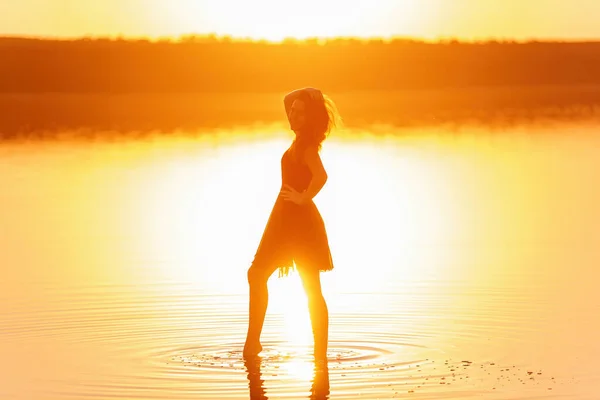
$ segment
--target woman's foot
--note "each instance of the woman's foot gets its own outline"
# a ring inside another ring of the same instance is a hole
[[[262,346],[260,342],[254,343],[250,343],[246,342],[244,346],[243,353],[243,358],[247,359],[248,358],[252,358],[257,356],[262,350]]]

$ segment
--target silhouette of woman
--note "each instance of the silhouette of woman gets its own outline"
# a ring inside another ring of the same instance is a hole
[[[339,118],[334,103],[317,88],[303,88],[287,94],[284,99],[285,110],[292,130],[296,133],[294,141],[281,158],[282,186],[267,223],[252,263],[248,271],[249,295],[249,322],[247,336],[243,352],[245,358],[257,356],[262,350],[260,338],[268,303],[267,280],[278,267],[280,276],[286,276],[294,263],[300,275],[307,298],[314,340],[314,360],[326,360],[328,336],[328,308],[321,291],[320,272],[333,270],[333,263],[324,222],[312,199],[321,189],[327,180],[327,175],[318,152],[322,143]]]

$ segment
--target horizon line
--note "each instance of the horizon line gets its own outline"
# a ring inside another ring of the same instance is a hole
[[[165,42],[178,43],[193,41],[205,41],[270,44],[286,44],[290,43],[303,44],[322,44],[342,40],[348,40],[360,42],[381,42],[388,43],[396,41],[401,41],[438,44],[454,43],[469,44],[502,43],[515,43],[519,44],[534,43],[600,43],[600,38],[513,38],[505,37],[471,38],[451,36],[441,36],[434,39],[416,36],[397,35],[379,36],[348,36],[340,35],[297,37],[289,36],[278,39],[261,38],[212,33],[187,33],[178,35],[126,35],[122,34],[102,35],[86,35],[64,36],[7,34],[0,34],[0,40],[7,39],[39,40],[44,41],[66,41],[99,40],[122,41],[145,41],[155,43]]]

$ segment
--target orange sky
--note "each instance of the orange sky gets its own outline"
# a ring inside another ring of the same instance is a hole
[[[444,37],[457,37],[463,39],[509,38],[522,39],[536,38],[559,39],[600,39],[600,0],[313,0],[61,0],[0,0],[0,35],[52,36],[75,37],[87,35],[102,36],[175,36],[188,33],[204,34],[213,32],[222,35],[275,39],[291,36],[300,38],[310,36],[414,36],[429,39]]]

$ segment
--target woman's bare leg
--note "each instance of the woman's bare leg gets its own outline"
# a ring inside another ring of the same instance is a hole
[[[268,290],[267,281],[272,272],[262,268],[258,268],[255,266],[251,266],[248,271],[249,295],[249,320],[247,336],[243,352],[243,357],[253,357],[259,354],[262,350],[262,346],[260,343],[260,338],[268,305]]]
[[[315,360],[327,360],[328,335],[328,308],[321,289],[320,275],[319,271],[307,271],[299,269],[299,271],[308,300],[308,304],[313,334],[314,340],[314,356]]]

